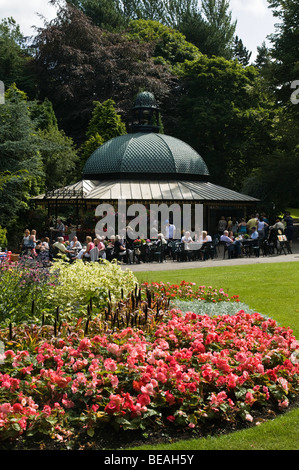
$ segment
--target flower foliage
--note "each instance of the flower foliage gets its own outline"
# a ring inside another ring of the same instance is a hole
[[[160,282],[156,282],[148,283],[146,281],[143,285],[146,289],[150,290],[154,295],[158,297],[162,295],[170,299],[180,299],[185,301],[189,300],[190,301],[198,300],[203,301],[216,303],[226,301],[239,302],[239,296],[237,295],[229,296],[229,294],[224,292],[223,288],[217,289],[210,286],[200,285],[202,286],[196,286],[196,284],[191,282],[181,281],[181,284],[173,284]]]
[[[152,322],[150,330],[130,326],[104,332],[96,316],[93,320],[89,334],[85,336],[81,328],[66,328],[55,338],[45,332],[32,341],[32,335],[10,341],[1,333],[5,346],[4,360],[0,367],[0,436],[2,440],[41,433],[61,441],[69,441],[82,429],[90,436],[110,426],[125,430],[172,426],[183,429],[198,429],[209,421],[224,422],[254,421],[255,411],[268,407],[276,410],[286,408],[299,393],[299,344],[289,328],[278,326],[275,320],[265,317],[258,313],[247,313],[241,310],[234,315],[199,315],[191,311],[184,314],[178,309],[166,309],[160,321]],[[168,285],[166,292],[178,291],[182,288]],[[222,300],[228,298],[221,293]],[[157,292],[162,288],[156,285]],[[194,289],[196,299],[198,291]],[[165,292],[163,286],[160,294]]]
[[[136,278],[130,270],[123,271],[116,263],[105,262],[101,263],[85,263],[79,260],[71,264],[63,259],[58,259],[53,265],[48,268],[30,258],[23,258],[20,262],[11,264],[5,263],[0,264],[0,283],[1,287],[0,308],[0,322],[11,322],[15,323],[24,322],[34,323],[40,321],[42,314],[50,315],[58,307],[65,316],[81,314],[91,300],[96,307],[105,306],[109,297],[114,301],[129,293],[137,283]]]

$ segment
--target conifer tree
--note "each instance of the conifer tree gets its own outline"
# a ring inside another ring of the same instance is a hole
[[[94,108],[88,126],[86,133],[86,140],[82,145],[80,149],[81,166],[84,166],[84,164],[91,154],[101,145],[105,142],[115,137],[126,134],[126,127],[122,120],[120,115],[115,111],[115,103],[111,98],[102,103],[98,101],[94,101]]]

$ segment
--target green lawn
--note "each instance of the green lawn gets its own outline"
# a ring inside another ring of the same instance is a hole
[[[240,300],[256,311],[276,319],[280,325],[292,328],[295,336],[299,339],[299,298],[298,294],[299,278],[299,265],[297,262],[281,263],[241,266],[202,268],[198,269],[135,273],[139,281],[158,281],[174,283],[178,283],[182,280],[194,282],[198,285],[212,286],[216,288],[222,288],[231,295],[236,294],[240,296]],[[297,408],[257,427],[214,438],[199,439],[183,441],[165,446],[152,446],[147,449],[162,450],[280,450],[299,450],[299,409]]]

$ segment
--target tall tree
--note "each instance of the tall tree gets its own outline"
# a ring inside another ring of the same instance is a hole
[[[155,64],[151,58],[153,54],[153,45],[130,40],[123,35],[104,32],[96,26],[80,11],[69,4],[60,8],[55,19],[40,29],[35,41],[36,55],[34,64],[38,73],[41,97],[48,97],[52,102],[60,127],[80,145],[85,139],[85,134],[95,100],[104,101],[111,98],[118,104],[118,110],[126,121],[135,95],[141,86],[154,93],[157,99],[161,99],[168,94],[173,82],[173,77],[167,66]]]
[[[89,18],[90,18],[93,24],[103,29],[113,32],[118,32],[122,30],[127,26],[129,19],[124,13],[118,0],[68,0],[69,3],[73,5],[79,9]]]
[[[185,35],[187,40],[197,46],[200,51],[210,57],[214,55],[223,57],[228,59],[232,59],[233,53],[234,39],[236,27],[236,21],[232,21],[232,14],[229,8],[229,0],[202,0],[201,5],[201,10],[198,6],[193,8],[183,14],[178,25],[178,29]]]
[[[127,36],[133,40],[138,40],[144,43],[149,43],[154,45],[154,49],[153,54],[155,62],[167,63],[173,66],[186,60],[192,60],[200,56],[201,54],[197,47],[187,41],[184,35],[177,30],[168,26],[162,24],[156,21],[148,20],[134,20],[129,23],[127,31]]]
[[[81,167],[83,167],[89,156],[101,145],[105,142],[113,138],[127,133],[125,123],[122,123],[121,116],[116,113],[115,106],[115,102],[110,99],[102,103],[98,101],[94,102],[94,107],[91,118],[88,125],[86,135],[86,140],[82,145],[80,149]]]
[[[287,106],[294,115],[299,116],[299,106],[293,106],[289,98],[294,90],[291,87],[293,83],[299,79],[299,9],[298,0],[268,0],[269,5],[273,10],[273,14],[279,21],[276,25],[276,32],[270,38],[272,45],[271,54],[274,60],[273,61],[272,71],[273,83],[280,105]]]
[[[20,27],[12,17],[2,19],[0,26],[0,77],[7,88],[14,83],[20,88],[33,96],[36,91],[36,79],[27,66],[32,59],[31,52],[25,37],[21,32]]]
[[[217,57],[210,58],[204,56],[192,62],[186,62],[180,68],[181,76],[186,93],[182,96],[180,113],[181,119],[181,137],[189,142],[205,159],[211,174],[212,181],[221,185],[240,190],[243,181],[258,164],[261,158],[269,154],[273,146],[271,134],[273,117],[273,104],[268,99],[261,86],[258,71],[252,66],[244,67],[236,61],[230,61]]]
[[[249,65],[250,61],[250,58],[252,54],[244,45],[242,40],[237,36],[236,36],[234,41],[233,54],[233,58],[236,58],[239,62],[241,65],[245,66]]]
[[[35,133],[35,129],[30,115],[30,107],[25,94],[14,85],[8,88],[5,97],[5,104],[0,106],[0,119],[1,123],[0,132],[0,173],[9,172],[13,175],[4,185],[1,197],[0,208],[0,225],[11,228],[16,222],[19,212],[28,206],[30,196],[35,195],[43,188],[45,175],[37,138]],[[16,173],[18,177],[14,176]]]

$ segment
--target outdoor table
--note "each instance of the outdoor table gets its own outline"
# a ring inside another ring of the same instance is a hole
[[[202,243],[200,242],[192,242],[188,243],[184,242],[184,250],[188,251],[189,250],[193,251],[198,250],[202,247]]]
[[[200,249],[202,248],[203,244],[202,242],[192,242],[188,243],[184,242],[184,254],[187,258],[188,259],[196,259],[199,257]]]
[[[255,242],[258,242],[258,238],[257,240],[253,239],[243,239],[241,242],[243,246],[245,251],[245,255],[250,257],[252,253],[253,245],[254,247]]]

